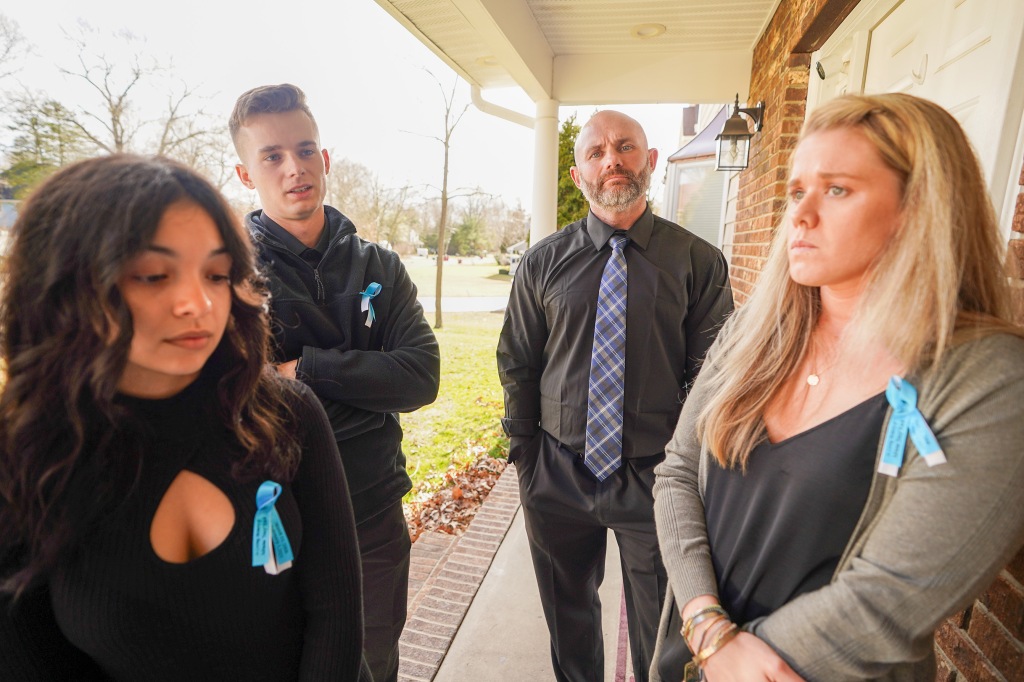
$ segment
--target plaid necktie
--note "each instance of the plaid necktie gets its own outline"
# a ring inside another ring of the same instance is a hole
[[[609,239],[612,251],[603,273],[598,296],[589,389],[585,453],[584,462],[599,481],[603,481],[621,466],[626,326],[627,268],[623,250],[628,240],[627,235],[616,232]]]

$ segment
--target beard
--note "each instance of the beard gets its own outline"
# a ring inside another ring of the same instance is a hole
[[[595,183],[591,183],[581,177],[581,190],[584,196],[590,204],[614,211],[621,211],[633,206],[639,199],[646,199],[646,194],[650,186],[651,168],[646,164],[643,169],[638,173],[623,169],[602,175]],[[604,188],[603,183],[611,177],[626,177],[629,181],[628,185],[615,186]]]

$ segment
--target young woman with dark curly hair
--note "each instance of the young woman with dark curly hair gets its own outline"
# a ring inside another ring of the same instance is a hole
[[[0,401],[0,666],[3,679],[263,679],[354,680],[360,677],[362,638],[359,561],[350,500],[334,438],[319,402],[307,389],[268,370],[268,327],[265,298],[256,282],[251,245],[220,194],[194,171],[169,160],[115,155],[82,162],[58,171],[25,202],[13,231],[0,310],[0,354],[8,372]]]

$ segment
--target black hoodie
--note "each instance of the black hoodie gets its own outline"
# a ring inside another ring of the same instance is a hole
[[[270,219],[259,210],[249,214],[246,221],[256,247],[261,269],[269,281],[276,361],[285,362],[299,358],[298,378],[312,388],[325,407],[341,453],[351,493],[357,524],[396,503],[411,487],[401,446],[402,433],[397,413],[413,411],[436,400],[441,362],[438,345],[416,297],[416,290],[397,254],[358,237],[351,221],[334,208],[325,205],[326,229],[330,237],[320,263],[314,268],[267,228]],[[380,292],[370,300],[376,319],[367,327],[368,313],[361,308],[362,293],[374,283],[380,284]]]

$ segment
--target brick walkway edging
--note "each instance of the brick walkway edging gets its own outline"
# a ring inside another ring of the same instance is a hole
[[[457,537],[435,532],[425,533],[412,545],[408,617],[400,643],[399,682],[430,682],[436,674],[459,627],[520,505],[519,492],[515,466],[507,466],[462,536]]]

